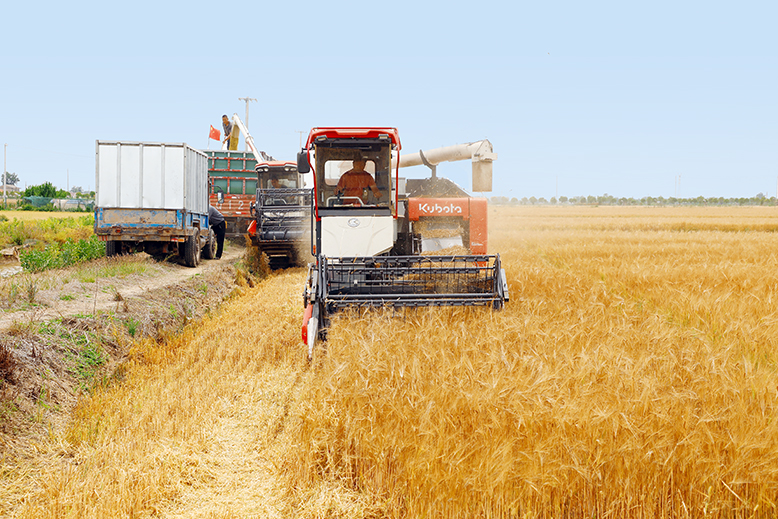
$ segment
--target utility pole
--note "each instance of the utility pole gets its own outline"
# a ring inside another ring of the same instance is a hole
[[[7,196],[6,192],[7,174],[6,159],[7,161],[7,142],[4,145],[4,155],[3,178],[3,206],[5,210],[7,207]]]
[[[246,102],[246,109],[245,126],[248,131],[249,127],[249,105],[250,101],[257,101],[257,99],[248,97],[243,97],[238,99]],[[247,142],[245,151],[249,151],[248,144]]]
[[[300,144],[299,145],[300,149],[302,149],[302,140],[304,131],[297,130],[296,133],[300,134],[299,135]]]

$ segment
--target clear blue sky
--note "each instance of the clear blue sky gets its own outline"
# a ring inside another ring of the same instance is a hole
[[[177,142],[205,149],[210,124],[220,129],[220,115],[246,112],[240,97],[251,97],[249,126],[259,148],[280,159],[293,159],[300,143],[297,131],[329,125],[397,126],[406,153],[488,138],[499,156],[494,165],[494,195],[543,197],[589,195],[648,196],[731,196],[776,195],[778,172],[778,2],[657,1],[411,2],[388,2],[122,2],[14,2],[3,6],[0,27],[0,144],[7,143],[7,169],[20,177],[22,187],[48,181],[65,188],[67,171],[71,186],[94,187],[95,139]],[[470,190],[469,162],[441,164],[437,171]],[[404,170],[409,177],[427,175],[423,167]]]

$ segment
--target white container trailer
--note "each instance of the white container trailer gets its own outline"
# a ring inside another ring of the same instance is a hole
[[[96,191],[95,232],[106,244],[107,256],[142,250],[156,257],[161,257],[174,254],[180,255],[188,266],[195,266],[199,263],[201,250],[208,259],[214,256],[215,240],[208,221],[208,173],[207,156],[202,152],[183,144],[106,141],[97,140],[96,145]]]

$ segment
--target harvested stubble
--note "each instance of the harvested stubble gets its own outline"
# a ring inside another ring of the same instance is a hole
[[[393,316],[377,313],[343,315],[332,326],[327,354],[310,382],[302,405],[289,468],[296,483],[313,488],[324,482],[341,481],[374,498],[386,516],[405,517],[772,517],[778,513],[778,446],[776,353],[778,284],[775,262],[778,235],[762,232],[680,232],[641,230],[651,222],[631,214],[611,212],[595,228],[568,230],[581,222],[560,211],[550,223],[548,216],[505,212],[495,214],[525,224],[504,227],[492,217],[493,249],[502,251],[513,299],[500,314],[479,310],[422,310]],[[621,230],[630,217],[637,229]],[[743,224],[730,215],[728,225]]]
[[[14,500],[21,503],[14,516],[22,518],[88,518],[165,516],[184,517],[283,517],[285,491],[276,487],[280,477],[273,477],[276,442],[285,422],[284,406],[293,403],[292,390],[305,362],[299,343],[299,289],[305,277],[301,270],[273,276],[225,305],[224,309],[162,343],[145,340],[136,345],[122,370],[121,383],[102,389],[82,403],[69,430],[41,447],[40,457],[11,475],[4,470],[6,485],[0,487],[0,506]]]

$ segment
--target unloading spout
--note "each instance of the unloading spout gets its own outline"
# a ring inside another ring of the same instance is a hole
[[[421,165],[425,165],[431,169],[433,178],[436,177],[436,165],[442,162],[450,162],[470,159],[472,163],[472,191],[483,192],[492,191],[492,162],[497,159],[497,154],[493,152],[492,143],[487,139],[476,142],[461,144],[401,155],[399,159],[399,168]],[[397,165],[396,158],[393,158],[392,165],[393,169]]]

